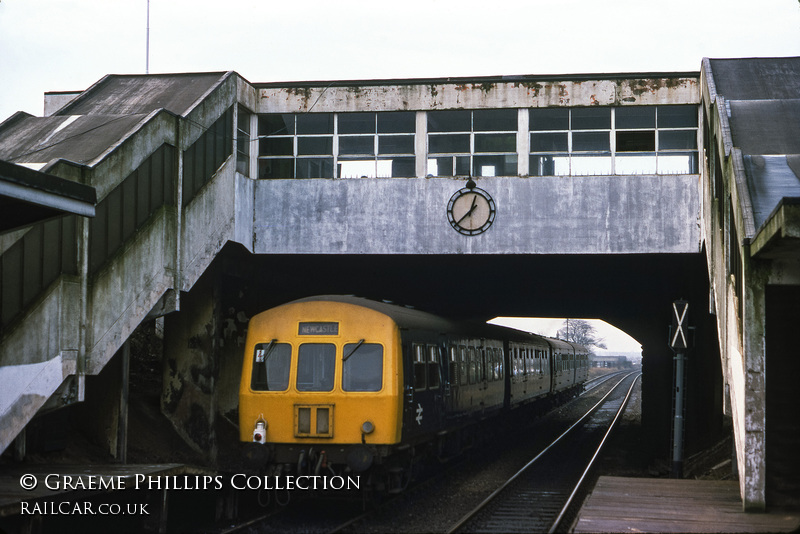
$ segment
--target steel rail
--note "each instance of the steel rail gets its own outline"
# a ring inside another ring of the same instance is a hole
[[[635,371],[627,374],[615,385],[592,407],[582,416],[552,442],[527,463],[521,469],[494,491],[472,510],[463,517],[448,530],[446,534],[453,534],[476,515],[491,502],[507,487],[562,439],[587,418],[593,414],[620,385],[626,379],[639,371]]]
[[[584,471],[548,532],[548,534],[553,534],[556,530],[563,519],[574,498],[588,475],[604,445],[607,439],[615,427],[620,417],[624,412],[631,395],[634,387],[641,374],[638,375],[633,381],[615,416]]]

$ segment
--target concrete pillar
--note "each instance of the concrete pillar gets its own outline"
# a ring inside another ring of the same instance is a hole
[[[765,376],[764,372],[765,354],[764,350],[765,302],[765,292],[768,275],[768,269],[763,268],[757,261],[747,258],[744,262],[744,302],[738,304],[742,307],[743,320],[744,376],[745,411],[744,416],[744,464],[739,466],[744,511],[764,511],[766,507],[765,448],[765,426],[766,422],[765,403]]]
[[[128,341],[120,349],[98,375],[87,376],[85,402],[77,407],[80,411],[79,424],[92,441],[102,446],[113,459],[125,463],[127,454],[128,371],[130,355]]]
[[[216,378],[215,356],[216,346],[215,336],[218,324],[218,312],[215,302],[215,269],[213,264],[189,292],[184,294],[181,300],[181,311],[165,316],[163,383],[161,402],[162,411],[185,441],[195,450],[213,461],[216,457],[217,444],[214,428],[216,405],[214,393]]]

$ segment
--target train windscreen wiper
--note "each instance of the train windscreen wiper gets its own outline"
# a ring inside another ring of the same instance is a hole
[[[343,356],[342,360],[343,362],[345,361],[355,353],[361,346],[365,341],[365,339],[361,339],[356,345],[353,349],[351,349],[349,353]]]
[[[269,344],[265,351],[263,362],[264,364],[265,372],[266,374],[267,368],[267,361],[269,357],[277,342],[277,339],[272,339]]]

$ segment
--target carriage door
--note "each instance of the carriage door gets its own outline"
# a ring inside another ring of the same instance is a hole
[[[427,352],[428,372],[427,385],[433,401],[434,415],[437,427],[441,427],[446,411],[446,389],[447,385],[443,379],[443,364],[446,365],[444,357],[444,353],[441,346],[437,345],[426,345]]]
[[[413,368],[411,375],[413,379],[411,401],[406,407],[404,424],[410,435],[427,432],[437,429],[440,425],[440,420],[443,415],[443,405],[444,399],[440,368],[441,356],[439,348],[433,344],[411,343],[411,364]]]
[[[447,354],[447,362],[442,364],[443,369],[447,367],[447,373],[446,382],[444,386],[445,396],[445,404],[447,413],[454,414],[457,404],[456,400],[458,396],[459,380],[459,360],[458,347],[455,345],[448,345],[445,354]]]

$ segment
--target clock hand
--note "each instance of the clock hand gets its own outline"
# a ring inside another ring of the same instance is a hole
[[[465,218],[469,217],[476,208],[476,201],[477,197],[474,197],[472,206],[470,208],[457,222],[456,220],[456,224],[460,224]]]

